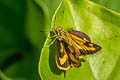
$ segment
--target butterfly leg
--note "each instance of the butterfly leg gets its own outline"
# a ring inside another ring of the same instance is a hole
[[[48,36],[48,38],[54,38],[58,36],[56,35],[52,36]]]
[[[48,38],[52,38],[57,37],[57,35],[54,29],[51,31],[56,35],[50,36],[49,34]]]
[[[53,38],[55,39],[48,45],[44,47],[49,47],[50,46],[56,41],[57,37]]]

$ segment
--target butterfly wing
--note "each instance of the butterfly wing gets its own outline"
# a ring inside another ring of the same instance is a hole
[[[68,32],[82,39],[85,39],[89,41],[90,43],[91,41],[91,40],[88,35],[82,32],[73,30],[69,30]]]
[[[69,30],[71,31],[67,31],[71,34],[71,40],[72,38],[73,45],[75,48],[79,48],[80,53],[80,57],[82,55],[84,55],[92,54],[100,50],[101,48],[101,47],[91,42],[90,37],[89,39],[88,35],[85,34],[85,33],[73,30]]]
[[[73,48],[73,47],[66,43],[65,44],[65,49],[67,52],[69,57],[70,65],[76,67],[80,67],[81,63],[78,55],[76,55],[76,53]]]
[[[70,67],[69,57],[65,49],[63,42],[62,42],[58,40],[57,41],[57,47],[56,60],[57,67],[62,70],[68,70]]]
[[[72,66],[79,67],[81,65],[78,55],[76,55],[73,48],[69,45],[63,41],[61,41],[57,40],[57,48],[56,61],[57,67],[62,70],[67,70]]]

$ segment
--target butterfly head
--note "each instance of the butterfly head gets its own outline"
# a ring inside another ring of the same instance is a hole
[[[65,36],[65,32],[64,29],[60,27],[56,27],[55,31],[57,35],[57,37],[59,40],[63,40],[63,38],[65,38],[64,34]]]
[[[63,33],[63,28],[59,27],[58,28],[57,26],[55,30],[57,35],[59,35],[62,31]]]

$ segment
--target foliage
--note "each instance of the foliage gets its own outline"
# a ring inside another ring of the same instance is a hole
[[[71,79],[73,78],[79,80],[96,79],[101,80],[99,79],[106,80],[104,79],[113,80],[118,80],[120,79],[119,74],[120,74],[119,65],[119,39],[119,14],[113,11],[112,10],[114,10],[118,12],[120,12],[119,0],[91,0],[102,5],[104,6],[102,6],[98,5],[90,1],[84,0],[62,0],[60,5],[60,0],[0,0],[0,55],[0,80],[39,80],[40,78],[39,74],[38,73],[38,69],[39,55],[40,57],[39,70],[41,77],[42,78],[46,80],[55,79],[56,80],[65,79]],[[52,23],[51,28],[55,28],[56,26],[60,26],[64,28],[65,30],[74,29],[82,31],[86,33],[92,38],[94,42],[102,46],[103,49],[99,52],[93,55],[86,57],[84,57],[85,61],[86,62],[83,62],[81,67],[77,69],[76,68],[72,68],[66,72],[66,77],[64,77],[64,73],[59,70],[56,66],[55,59],[56,50],[55,48],[55,44],[54,44],[48,48],[43,48],[44,41],[46,43],[44,46],[48,44],[52,40],[47,38],[47,41],[46,39],[46,35],[47,37],[48,33],[40,33],[41,30],[50,30],[51,19]],[[40,51],[42,53],[41,56],[40,55]],[[59,8],[56,10],[57,6]],[[106,7],[110,9],[108,9],[104,8]],[[56,21],[55,19],[56,16]],[[42,52],[41,51],[42,48]]]
[[[66,80],[80,80],[78,79],[85,80],[109,80],[117,80],[120,78],[119,75],[120,75],[118,67],[120,66],[118,62],[119,62],[119,58],[120,54],[119,55],[120,35],[119,31],[120,31],[119,25],[120,26],[119,21],[120,23],[120,14],[117,13],[104,7],[94,3],[88,0],[63,0],[59,6],[55,14],[54,15],[51,26],[51,28],[55,28],[56,26],[60,26],[64,28],[66,30],[73,29],[87,33],[93,40],[93,41],[101,46],[102,46],[102,50],[99,52],[93,55],[87,56],[89,57],[84,57],[84,58],[86,61],[82,63],[82,65],[80,68],[76,69],[77,68],[72,68],[65,73],[59,70],[56,66],[55,57],[56,50],[55,46],[57,46],[54,44],[48,48],[45,48],[45,46],[49,44],[51,40],[52,39],[47,38],[47,39],[41,53],[39,65],[39,73],[43,80],[50,80],[52,79],[57,80],[57,79],[61,80],[65,79]]]
[[[0,38],[0,69],[3,73],[6,76],[4,79],[0,73],[0,80],[2,79],[3,80],[9,79],[14,80],[39,80],[40,78],[38,72],[38,65],[40,53],[42,47],[46,38],[46,33],[40,33],[40,30],[44,30],[49,29],[49,27],[50,21],[55,10],[59,3],[59,0],[53,0],[54,3],[49,2],[40,0],[39,1],[31,0],[21,0],[17,1],[13,0],[0,0]],[[49,5],[52,4],[52,7],[50,8],[49,9]],[[5,78],[8,77],[10,78]]]

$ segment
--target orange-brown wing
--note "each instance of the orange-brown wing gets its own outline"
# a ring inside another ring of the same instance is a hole
[[[56,60],[57,67],[62,70],[68,70],[70,67],[69,57],[65,49],[63,42],[62,42],[58,40],[57,41],[57,47]]]
[[[90,43],[91,41],[91,40],[88,35],[82,32],[73,30],[69,30],[68,32],[84,40],[85,39],[89,41]]]
[[[84,55],[92,54],[100,50],[101,48],[101,47],[91,42],[90,38],[85,34],[85,33],[73,30],[69,30],[71,31],[67,31],[71,34],[71,40],[72,38],[73,45],[75,48],[79,48],[80,53],[80,57],[82,55]]]
[[[63,41],[61,41],[57,40],[57,48],[56,61],[57,67],[62,70],[67,70],[72,66],[79,67],[80,65],[80,61],[78,55],[76,55],[73,48],[69,45]]]
[[[78,67],[80,67],[81,63],[78,55],[76,55],[76,52],[75,52],[73,47],[66,43],[65,44],[65,49],[68,54],[69,58],[69,59],[71,66]]]

